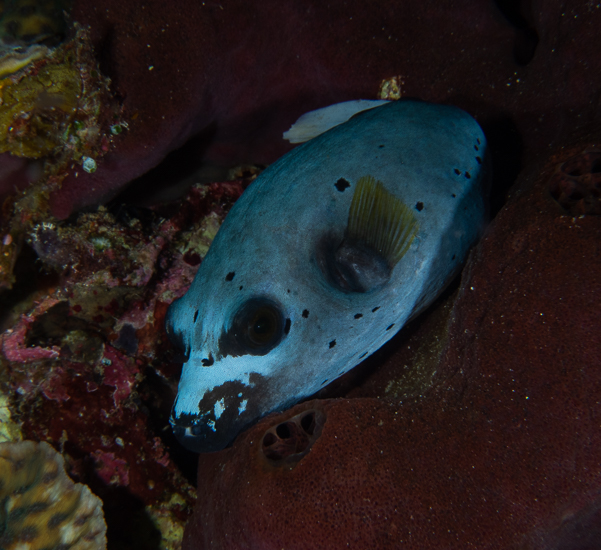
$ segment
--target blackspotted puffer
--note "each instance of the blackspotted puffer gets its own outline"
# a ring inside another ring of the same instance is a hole
[[[244,428],[269,412],[282,410],[312,394],[351,369],[389,340],[409,320],[421,312],[436,298],[461,267],[470,249],[478,239],[486,220],[489,165],[485,135],[475,120],[459,108],[403,99],[366,110],[291,151],[267,169],[250,186],[228,214],[186,295],[172,304],[167,316],[167,332],[185,350],[186,358],[171,419],[176,436],[189,448],[202,453],[222,449]]]

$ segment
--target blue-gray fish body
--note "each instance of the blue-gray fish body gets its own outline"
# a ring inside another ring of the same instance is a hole
[[[180,440],[195,451],[213,451],[225,447],[243,428],[268,412],[281,410],[310,395],[343,374],[384,344],[410,319],[429,305],[458,271],[484,226],[486,214],[486,140],[476,121],[461,109],[413,101],[398,101],[366,111],[290,152],[263,172],[236,203],[220,229],[187,294],[170,307],[167,324],[169,333],[183,346],[187,354],[171,422]],[[399,234],[396,243],[386,242],[391,231]],[[353,207],[362,212],[351,216]],[[376,240],[366,234],[376,232]]]

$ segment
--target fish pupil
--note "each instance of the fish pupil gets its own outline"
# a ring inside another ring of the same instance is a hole
[[[259,311],[255,316],[250,328],[249,333],[250,338],[260,344],[262,344],[269,340],[275,331],[276,327],[276,321],[272,312],[268,311]]]

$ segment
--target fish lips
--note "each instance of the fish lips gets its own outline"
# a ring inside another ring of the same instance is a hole
[[[177,401],[172,410],[170,421],[174,434],[182,445],[192,451],[201,453],[218,451],[228,446],[239,433],[253,424],[266,414],[273,411],[270,378],[251,372],[249,385],[236,380],[227,381],[204,394],[198,404],[198,413],[177,411]]]
[[[186,448],[191,451],[199,453],[214,452],[224,449],[232,440],[232,435],[231,431],[214,431],[213,426],[205,422],[199,418],[181,419],[171,417],[170,422],[174,434],[180,443]]]

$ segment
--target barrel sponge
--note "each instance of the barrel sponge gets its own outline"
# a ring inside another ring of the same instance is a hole
[[[0,443],[0,548],[7,550],[32,550],[54,548],[67,548],[71,550],[93,550],[106,549],[106,526],[103,515],[101,500],[93,494],[86,485],[74,483],[66,474],[63,457],[46,442],[21,441],[17,442]]]

